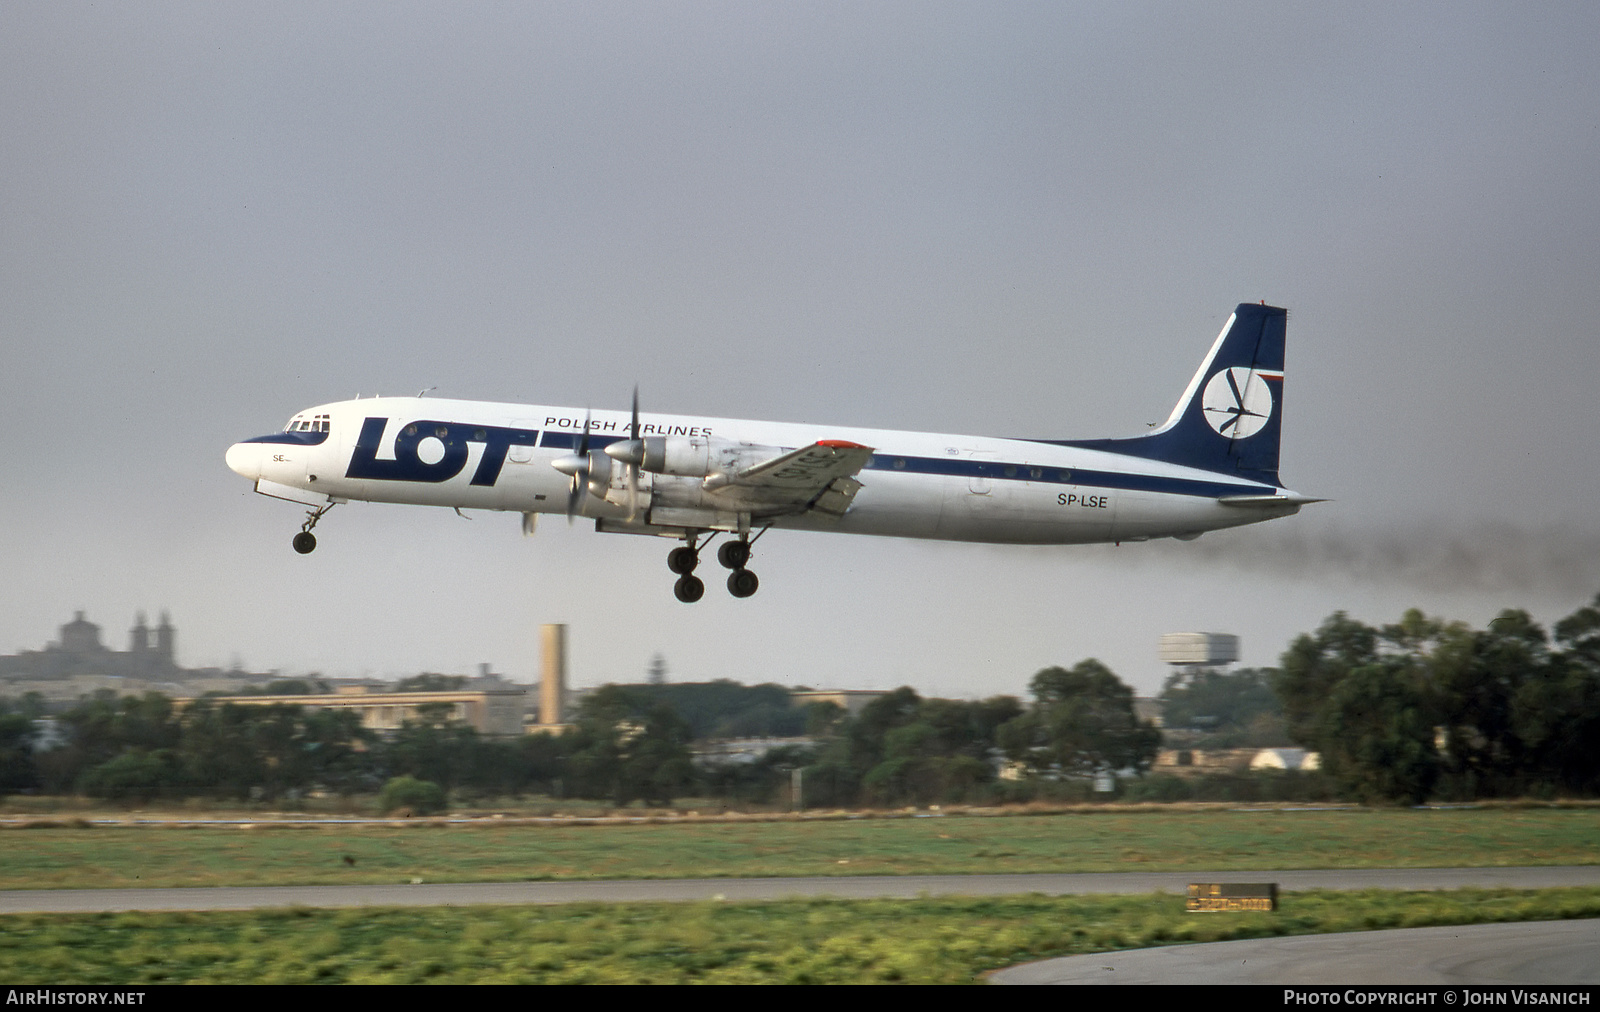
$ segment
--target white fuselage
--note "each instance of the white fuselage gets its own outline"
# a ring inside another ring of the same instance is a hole
[[[1070,544],[1182,537],[1293,514],[1298,502],[1256,502],[1246,509],[1220,501],[1226,497],[1294,496],[1286,490],[1235,476],[1121,454],[1028,440],[654,414],[640,415],[641,433],[794,449],[822,440],[843,440],[873,448],[872,460],[856,476],[862,485],[843,517],[813,512],[755,520],[753,526],[993,543]],[[629,436],[629,413],[447,399],[379,397],[331,403],[299,413],[284,433],[236,444],[228,452],[228,466],[246,477],[311,493],[314,497],[532,513],[566,513],[570,479],[551,465],[573,451],[588,419],[591,447]],[[582,496],[579,514],[602,521],[602,529],[679,536],[688,528],[734,530],[732,523],[648,520],[617,497]],[[639,495],[662,506],[660,518],[674,515],[666,504],[692,501],[701,479],[644,473]],[[314,431],[292,431],[307,421]]]

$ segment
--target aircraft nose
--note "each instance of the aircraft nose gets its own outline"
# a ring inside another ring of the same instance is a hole
[[[262,448],[260,443],[235,443],[227,450],[225,458],[228,467],[241,476],[254,480],[260,479]]]

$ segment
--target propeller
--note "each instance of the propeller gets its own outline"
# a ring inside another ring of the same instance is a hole
[[[639,483],[639,462],[631,462],[627,466],[628,486],[628,511],[627,520],[631,523],[635,518],[637,511]],[[637,382],[633,388],[629,437],[630,442],[639,443],[640,424],[639,417],[639,400]]]
[[[570,477],[566,514],[570,526],[576,516],[581,512],[582,498],[585,492],[585,486],[590,483],[593,466],[589,451],[590,429],[590,412],[586,409],[583,431],[574,454],[561,457],[552,462],[555,469]]]
[[[628,486],[628,519],[631,523],[636,517],[638,509],[639,473],[646,456],[645,443],[640,437],[639,395],[637,383],[633,391],[629,435],[628,439],[615,442],[605,447],[603,452],[610,458],[627,466]]]
[[[636,384],[633,392],[628,439],[615,441],[596,453],[590,451],[590,431],[591,413],[586,410],[584,427],[574,453],[559,458],[552,462],[555,468],[570,478],[566,513],[569,524],[581,513],[585,491],[604,500],[611,485],[613,460],[627,466],[628,521],[632,523],[638,512],[640,467],[645,457],[645,443],[640,437],[639,393]]]

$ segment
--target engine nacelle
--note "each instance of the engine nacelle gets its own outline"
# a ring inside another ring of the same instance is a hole
[[[605,449],[606,454],[620,462],[637,464],[642,470],[665,475],[702,478],[717,474],[733,474],[785,452],[782,448],[700,436],[648,436],[637,440],[625,440],[610,444]]]

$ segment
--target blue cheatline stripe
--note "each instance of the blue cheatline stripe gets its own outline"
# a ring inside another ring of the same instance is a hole
[[[576,451],[582,434],[561,432],[547,430],[543,433],[539,446],[543,448],[556,448]],[[591,433],[589,439],[590,450],[598,450],[627,437]]]
[[[1274,493],[1277,488],[1258,484],[1238,484],[1221,481],[1214,482],[1142,474],[1024,464],[995,460],[975,460],[964,458],[936,458],[874,454],[863,470],[895,471],[1008,481],[1087,486],[1127,491],[1145,491],[1215,498],[1229,495]]]
[[[1207,481],[1097,470],[1076,469],[1001,461],[895,455],[879,453],[872,455],[863,471],[883,471],[1062,485],[1086,486],[1126,491],[1143,491],[1215,498],[1230,495],[1275,493],[1276,487],[1254,483],[1242,484],[1219,481]],[[541,437],[540,448],[575,450],[582,434],[546,430]],[[593,452],[625,437],[591,435],[589,445]]]
[[[329,432],[300,431],[292,432],[285,431],[269,435],[250,438],[242,442],[249,443],[286,444],[312,446],[321,444],[328,438]]]

